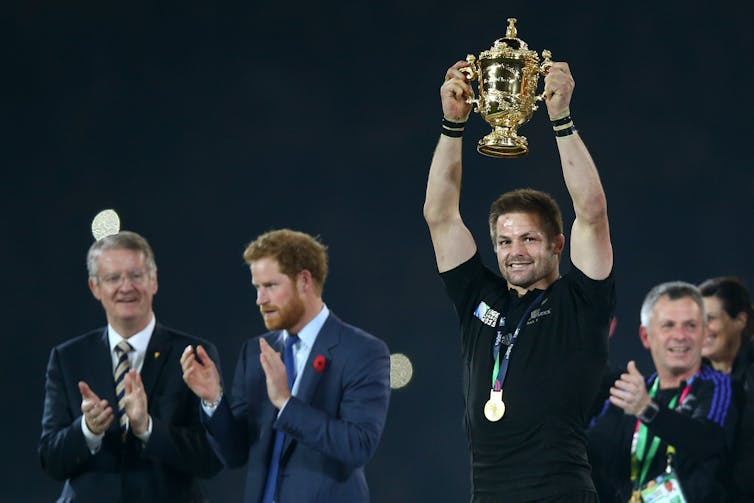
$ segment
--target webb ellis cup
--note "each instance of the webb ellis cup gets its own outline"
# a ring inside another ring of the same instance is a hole
[[[544,60],[540,66],[540,59],[536,51],[529,50],[527,44],[517,37],[516,19],[509,18],[505,38],[497,39],[491,48],[481,53],[477,59],[474,55],[467,55],[469,66],[461,69],[472,80],[478,80],[479,97],[466,100],[476,105],[475,109],[494,130],[479,141],[477,150],[482,154],[494,157],[511,158],[520,157],[528,154],[528,143],[526,138],[517,134],[518,127],[528,122],[537,107],[536,102],[545,99],[536,93],[539,76],[546,73],[551,65],[551,53],[547,50],[541,51]]]

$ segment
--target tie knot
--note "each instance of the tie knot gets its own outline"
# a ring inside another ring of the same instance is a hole
[[[116,353],[120,356],[120,355],[127,354],[135,349],[125,340],[123,340],[117,344],[115,348]]]
[[[286,348],[291,348],[299,339],[298,335],[289,333],[285,341]]]

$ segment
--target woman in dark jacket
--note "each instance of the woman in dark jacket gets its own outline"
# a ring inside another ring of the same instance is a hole
[[[729,374],[732,382],[734,397],[740,413],[735,442],[732,448],[731,467],[731,502],[754,502],[754,343],[751,338],[754,333],[754,313],[749,292],[740,280],[734,277],[719,277],[707,280],[699,286],[703,298],[708,319],[706,335],[702,352],[703,357],[707,358],[716,370]]]

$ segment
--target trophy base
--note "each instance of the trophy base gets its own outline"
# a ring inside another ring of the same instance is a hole
[[[501,158],[515,158],[525,156],[528,152],[528,143],[526,138],[518,135],[510,129],[500,127],[496,127],[493,131],[478,142],[477,151],[481,154],[492,157]]]

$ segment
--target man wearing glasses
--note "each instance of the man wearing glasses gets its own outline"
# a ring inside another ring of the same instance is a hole
[[[209,445],[196,413],[199,406],[198,399],[183,383],[178,357],[185,346],[203,344],[215,359],[218,353],[212,344],[166,327],[157,322],[151,304],[158,288],[157,269],[152,249],[144,238],[133,232],[124,231],[101,239],[92,245],[87,256],[90,290],[104,308],[108,324],[52,348],[46,374],[45,398],[39,451],[43,469],[53,478],[65,482],[59,501],[176,502],[207,502],[197,478],[214,476],[222,467]]]

